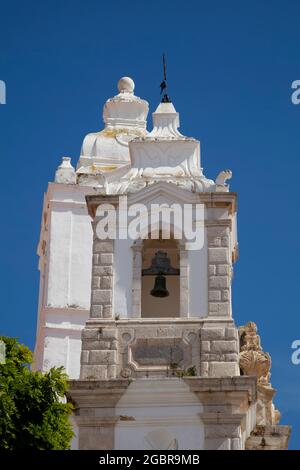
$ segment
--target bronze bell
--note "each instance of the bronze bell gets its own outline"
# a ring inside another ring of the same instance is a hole
[[[150,293],[152,296],[162,298],[169,296],[169,292],[166,287],[166,278],[162,274],[158,274],[155,278],[155,281],[154,286]]]

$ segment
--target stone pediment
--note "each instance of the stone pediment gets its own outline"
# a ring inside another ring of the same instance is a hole
[[[143,203],[145,204],[160,200],[166,203],[170,202],[171,204],[175,202],[180,203],[196,203],[200,201],[198,195],[171,182],[160,181],[152,184],[146,187],[141,189],[135,193],[129,194],[128,200],[131,204],[138,203]]]
[[[228,207],[231,214],[236,210],[236,193],[228,192],[199,193],[190,191],[170,182],[160,181],[138,190],[137,192],[127,194],[127,204],[132,205],[138,203],[148,205],[152,203],[160,203],[171,204],[175,203],[182,204],[195,204],[200,203],[223,207]],[[98,205],[104,202],[115,205],[119,205],[119,197],[123,194],[109,194],[99,192],[98,194],[86,196],[88,210],[91,217],[94,217],[97,209]]]

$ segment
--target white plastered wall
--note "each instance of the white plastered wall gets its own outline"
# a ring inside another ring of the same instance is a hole
[[[88,317],[90,305],[91,274],[92,258],[92,235],[91,220],[86,208],[85,195],[91,189],[73,185],[49,183],[44,206],[46,225],[42,230],[46,248],[43,254],[39,253],[43,260],[40,264],[42,278],[39,307],[37,336],[35,352],[35,369],[47,370],[54,366],[64,366],[70,378],[78,378],[80,371],[81,337],[81,331],[85,324]]]
[[[188,450],[194,449],[199,450],[204,449],[204,426],[200,418],[203,408],[197,397],[181,379],[169,379],[140,379],[132,382],[118,403],[116,409],[116,416],[122,416],[126,419],[118,421],[115,427],[115,449],[120,450],[161,450],[168,449]]]

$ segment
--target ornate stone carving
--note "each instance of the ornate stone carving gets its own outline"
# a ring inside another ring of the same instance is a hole
[[[257,325],[253,322],[248,322],[247,325],[239,328],[240,336],[240,367],[244,375],[253,376],[257,376],[258,386],[257,421],[257,425],[273,425],[278,423],[280,419],[280,413],[275,407],[272,400],[276,392],[276,390],[272,388],[270,381],[271,358],[269,354],[263,351],[260,342],[260,338],[257,332]]]
[[[270,354],[263,352],[260,343],[260,338],[257,334],[257,325],[253,322],[249,322],[246,326],[240,328],[241,338],[240,366],[245,376],[246,375],[256,375],[258,379],[258,383],[267,384],[269,383],[270,375],[271,361]]]
[[[148,133],[146,129],[146,121],[148,110],[148,103],[134,95],[134,82],[128,77],[123,77],[118,84],[119,94],[108,100],[105,105],[103,115],[105,127],[102,131],[88,134],[85,138],[82,147],[80,159],[77,166],[78,184],[102,188],[104,194],[121,194],[132,193],[160,181],[171,183],[193,192],[202,192],[229,191],[229,186],[224,182],[231,177],[231,171],[227,170],[220,173],[216,183],[204,175],[201,166],[200,141],[183,135],[179,131],[179,114],[172,103],[160,103],[153,115],[153,130]]]
[[[231,170],[227,169],[228,170],[221,171],[218,175],[216,179],[216,185],[224,188],[222,189],[225,190],[229,187],[228,186],[226,183],[227,180],[232,178],[232,174]]]

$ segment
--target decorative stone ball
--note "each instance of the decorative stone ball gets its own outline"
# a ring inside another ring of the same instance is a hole
[[[119,80],[118,85],[118,89],[120,93],[133,93],[135,86],[134,81],[129,77],[123,77]]]

